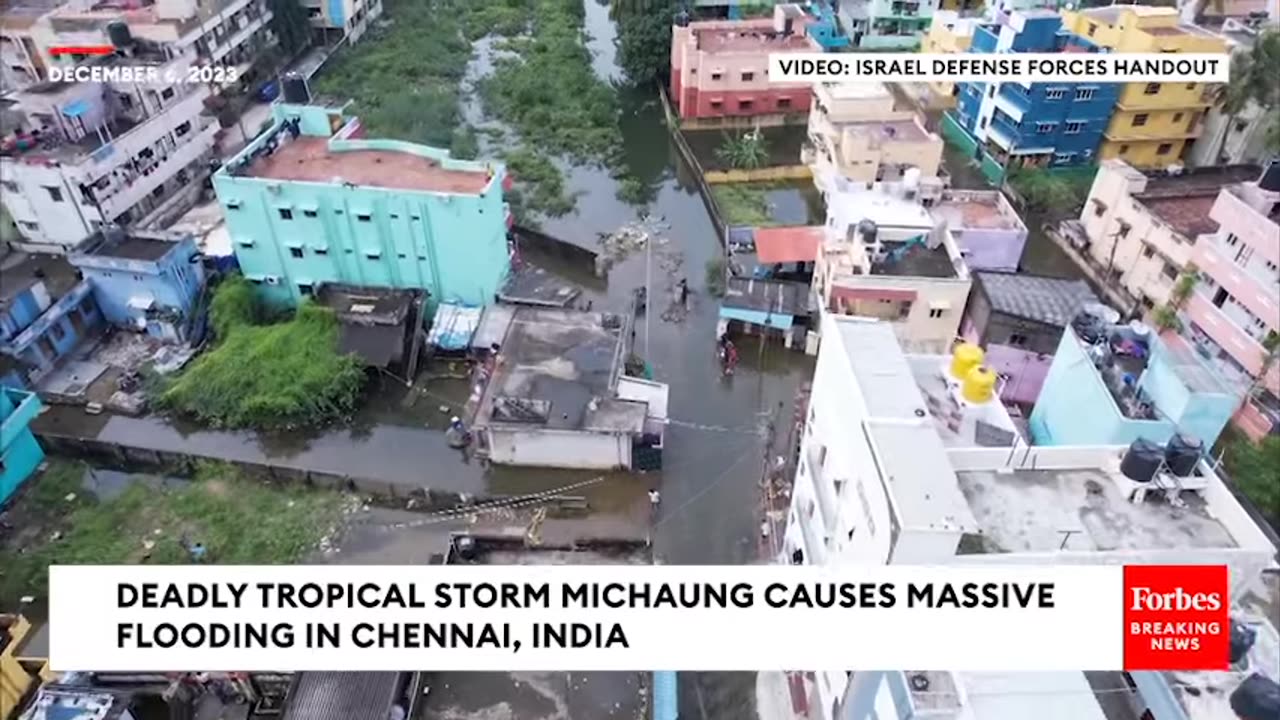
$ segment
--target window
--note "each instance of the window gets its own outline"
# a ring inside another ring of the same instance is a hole
[[[1148,83],[1144,89],[1144,95],[1155,95],[1159,93],[1161,87],[1161,83]]]
[[[292,258],[303,258],[304,254],[303,249],[299,247],[293,247],[288,249]]]
[[[316,255],[323,256],[327,256],[328,252],[328,249],[324,247],[315,247],[317,248],[312,248],[312,252]]]
[[[1143,257],[1149,259],[1155,255],[1155,250],[1152,246],[1144,244],[1142,254]]]
[[[49,334],[54,342],[59,342],[66,337],[66,332],[61,322],[59,322],[51,325],[49,329]]]
[[[1106,204],[1100,201],[1095,198],[1091,200],[1094,206],[1094,213],[1096,217],[1102,217],[1105,213],[1107,208]]]
[[[1056,127],[1056,123],[1050,122],[1036,122],[1036,130],[1037,134],[1051,134]]]
[[[1028,340],[1025,335],[1018,333],[1011,333],[1009,336],[1008,344],[1019,347],[1027,345]]]
[[[174,95],[174,90],[171,88],[166,88],[160,93],[160,97],[165,100],[171,99]]]
[[[1149,119],[1149,114],[1143,113],[1134,116],[1130,124],[1134,127],[1138,127],[1145,126]]]
[[[1068,121],[1065,123],[1064,130],[1065,134],[1079,134],[1086,125],[1086,121]]]
[[[44,188],[48,193],[51,199],[55,202],[63,202],[63,197],[62,191],[60,188],[52,186],[45,186]]]
[[[723,104],[721,100],[711,100],[710,105],[711,109],[716,110],[722,109]]]
[[[1147,310],[1154,309],[1155,305],[1154,301],[1150,297],[1145,294],[1141,294],[1140,299],[1141,303]]]
[[[1096,32],[1098,28],[1097,24],[1090,23],[1087,30],[1087,35],[1090,37],[1094,37]]]
[[[367,213],[357,213],[356,217],[358,221],[363,222],[371,222],[371,214]]]
[[[741,80],[744,82],[749,82],[754,80],[754,72],[749,71],[745,71],[741,73]]]
[[[285,220],[289,220],[293,219],[293,213],[291,209],[285,208],[278,208],[278,212],[281,219]]]
[[[1045,91],[1045,98],[1048,100],[1055,100],[1062,99],[1065,95],[1065,88],[1052,88]]]
[[[241,206],[240,202],[236,201],[228,201],[225,206],[229,210],[240,210]]]
[[[245,238],[238,241],[239,245],[244,248],[252,248],[255,244],[253,240]]]
[[[992,84],[993,85],[988,86],[988,97],[994,97],[996,90],[996,85]]]
[[[1120,238],[1124,238],[1128,236],[1131,230],[1131,225],[1124,221],[1120,221],[1118,229],[1116,234]]]
[[[311,284],[301,283],[297,286],[300,294],[304,296],[309,296],[313,295],[313,288]]]
[[[318,214],[316,210],[304,209],[303,212],[304,217],[311,218],[316,218]]]
[[[1162,274],[1170,280],[1176,279],[1179,273],[1178,269],[1171,264],[1165,263],[1162,269]]]
[[[791,98],[779,98],[777,101],[777,109],[786,109],[791,108]]]
[[[987,119],[988,118],[984,117],[979,119],[979,124],[980,128],[986,128],[987,124]]]
[[[377,250],[370,250],[365,252],[366,258],[373,260],[380,259],[381,255],[381,252]]]
[[[1127,144],[1122,144],[1119,148],[1119,154],[1122,155],[1126,154],[1131,147]]]
[[[1186,86],[1186,90],[1193,91],[1197,88],[1195,83],[1188,83]]]
[[[20,192],[20,187],[17,183],[10,181],[3,181],[2,184],[4,189],[10,192],[16,193]]]
[[[933,319],[937,319],[943,317],[945,311],[941,308],[931,308],[929,312],[929,317]]]
[[[20,221],[19,225],[24,229],[34,232],[38,232],[40,229],[38,223],[26,221]]]
[[[1184,118],[1184,113],[1178,112],[1173,117],[1172,122],[1175,123],[1179,122]]]
[[[722,72],[712,72],[711,77],[712,81],[718,81],[722,79]]]
[[[738,110],[748,110],[752,109],[753,105],[753,100],[740,100],[738,103]]]
[[[1080,88],[1075,91],[1074,100],[1081,101],[1091,100],[1095,96],[1096,90],[1095,88]]]
[[[1170,153],[1172,149],[1172,144],[1168,143],[1163,143],[1158,146],[1157,151],[1157,155],[1166,155]]]
[[[191,129],[191,121],[187,121],[175,127],[174,131],[175,137],[184,137]]]

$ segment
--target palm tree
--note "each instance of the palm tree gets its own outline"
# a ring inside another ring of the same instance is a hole
[[[1280,31],[1270,29],[1260,34],[1253,46],[1246,51],[1236,53],[1232,57],[1229,82],[1214,88],[1211,98],[1219,110],[1227,116],[1227,122],[1216,152],[1212,156],[1216,161],[1221,155],[1238,115],[1253,103],[1267,113],[1273,112],[1280,103],[1280,84],[1275,81],[1280,75]],[[1280,148],[1280,122],[1279,118],[1267,131],[1267,144],[1272,150]]]

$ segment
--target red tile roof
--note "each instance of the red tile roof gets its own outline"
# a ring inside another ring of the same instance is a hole
[[[824,228],[817,226],[793,226],[785,227],[757,228],[754,233],[754,239],[758,261],[763,264],[798,262],[812,262],[816,260],[823,236]]]

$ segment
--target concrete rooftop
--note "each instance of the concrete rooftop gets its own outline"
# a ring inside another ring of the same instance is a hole
[[[643,425],[646,409],[645,404],[613,399],[616,381],[622,370],[625,320],[613,315],[564,309],[520,307],[516,310],[501,345],[499,360],[477,411],[476,426],[516,423],[558,429],[638,430]]]
[[[925,401],[928,412],[934,421],[935,429],[945,445],[949,447],[1010,447],[1017,435],[1017,430],[1007,410],[997,398],[980,405],[961,405],[955,396],[957,384],[945,376],[944,371],[950,361],[950,355],[913,355],[907,357],[915,382]]]
[[[944,193],[943,197],[929,209],[935,218],[945,220],[952,230],[982,229],[1025,229],[1025,225],[1003,198],[999,192],[968,191]]]
[[[1238,545],[1225,526],[1207,513],[1203,502],[1192,492],[1181,493],[1186,508],[1175,508],[1164,501],[1162,492],[1151,492],[1143,503],[1130,502],[1122,488],[1129,482],[1117,473],[1119,468],[989,471],[956,471],[959,487],[982,531],[985,552],[1028,552],[1201,549],[1234,548]]]
[[[360,186],[460,194],[480,194],[488,187],[491,178],[485,172],[444,169],[438,161],[412,153],[380,150],[361,150],[331,151],[328,138],[300,136],[286,141],[270,155],[260,156],[245,169],[248,176],[290,181],[323,183],[344,182]]]

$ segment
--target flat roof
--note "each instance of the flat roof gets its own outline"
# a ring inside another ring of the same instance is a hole
[[[710,53],[764,50],[777,51],[799,51],[813,49],[817,44],[804,32],[803,23],[791,35],[785,35],[774,30],[772,19],[733,22],[715,21],[702,25],[697,22],[691,23],[689,27],[697,42],[698,49]]]
[[[176,246],[174,242],[134,236],[128,236],[119,242],[106,245],[93,251],[92,255],[139,260],[156,260],[162,257]]]
[[[1172,507],[1160,492],[1150,492],[1142,503],[1131,502],[1121,488],[1133,485],[1119,473],[1117,461],[1114,468],[1088,468],[996,471],[972,470],[955,472],[959,487],[980,529],[984,553],[1027,552],[1206,549],[1238,547],[1235,540],[1224,525],[1208,513],[1204,502],[1193,492],[1180,493],[1185,507]]]
[[[1004,672],[1000,673],[959,673],[958,682],[963,686],[974,720],[1025,720],[1032,718],[1039,720],[1110,720],[1100,706],[1092,688],[1083,672]]]
[[[1193,240],[1203,234],[1216,232],[1220,225],[1208,216],[1218,196],[1218,190],[1204,190],[1173,197],[1144,197],[1140,195],[1135,196],[1147,209],[1181,235],[1189,240]]]
[[[1239,618],[1256,631],[1256,639],[1243,663],[1243,668],[1234,668],[1230,671],[1208,672],[1170,672],[1165,674],[1176,697],[1186,713],[1188,720],[1240,720],[1230,705],[1230,696],[1249,675],[1256,672],[1276,682],[1280,682],[1280,639],[1274,626],[1262,617],[1243,616]]]
[[[1025,225],[1003,198],[999,191],[967,191],[956,193],[944,193],[941,199],[934,203],[930,209],[934,217],[945,220],[951,229],[959,231],[974,229],[1025,229]]]
[[[826,175],[827,185],[835,190],[828,197],[828,216],[836,219],[838,233],[843,238],[846,224],[855,225],[862,220],[870,220],[879,226],[893,228],[918,228],[924,231],[934,228],[934,222],[928,211],[917,202],[876,190],[868,190],[837,173]]]
[[[724,296],[721,301],[722,306],[790,316],[806,315],[809,285],[804,283],[748,278],[735,278],[728,279]]]
[[[821,226],[785,226],[783,227],[763,227],[754,229],[753,237],[758,262],[764,264],[816,261],[826,230]]]
[[[68,262],[65,256],[29,254],[18,252],[0,262],[0,303],[1,308],[10,300],[42,280],[52,302],[69,292],[80,280],[77,269]]]
[[[1101,302],[1085,281],[1022,273],[981,271],[974,274],[975,280],[982,288],[993,311],[1057,327],[1066,327],[1087,304]]]
[[[842,131],[849,131],[855,134],[874,137],[885,141],[918,142],[929,140],[932,136],[914,119],[902,119],[900,120],[880,120],[832,121],[832,125]]]
[[[489,381],[475,419],[477,427],[492,424],[520,424],[557,429],[631,429],[637,419],[636,404],[643,410],[644,404],[614,399],[615,382],[622,369],[624,319],[616,315],[556,308],[521,307],[516,310],[501,344],[497,367]],[[642,411],[638,416],[639,424],[643,424],[644,416]]]
[[[865,431],[877,449],[878,465],[902,522],[908,524],[923,522],[932,527],[965,530],[977,527],[966,501],[952,480],[954,473],[944,445],[931,418],[914,373],[890,324],[852,317],[830,316],[838,329],[842,348],[867,408]]]
[[[385,720],[401,693],[402,673],[392,672],[304,672],[296,676],[288,696],[282,720]]]
[[[884,259],[872,263],[871,275],[940,278],[938,279],[955,278],[959,276],[949,251],[944,244],[930,250],[925,244],[917,244],[905,246],[899,251],[890,250]]]
[[[934,429],[947,447],[1011,447],[1018,436],[1018,432],[1005,406],[995,397],[983,404],[962,404],[956,398],[957,383],[944,374],[950,362],[950,355],[909,355],[907,359],[918,388],[934,421]]]
[[[245,174],[254,177],[292,181],[326,183],[343,182],[372,187],[465,194],[481,194],[488,186],[491,178],[486,172],[478,171],[445,169],[438,161],[412,153],[381,150],[357,150],[331,151],[327,138],[301,136],[291,140],[286,140],[272,154],[260,156],[246,167]]]
[[[876,82],[845,82],[841,83],[824,83],[816,86],[815,90],[820,90],[830,95],[832,99],[838,100],[855,99],[864,99],[891,96],[891,92],[884,83]]]

